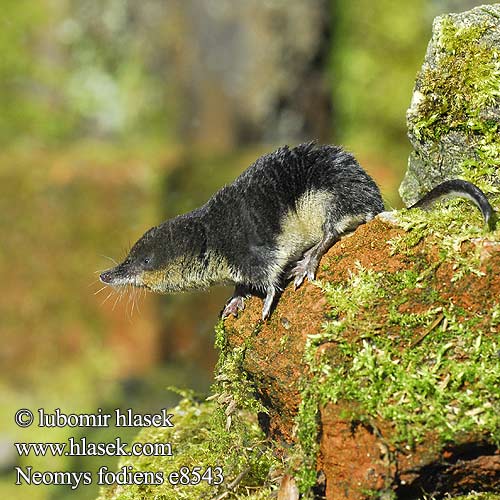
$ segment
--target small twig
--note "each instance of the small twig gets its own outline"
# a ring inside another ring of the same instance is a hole
[[[414,342],[410,345],[410,349],[412,349],[423,341],[431,331],[435,329],[443,319],[445,314],[441,313],[434,321],[424,333]]]
[[[241,482],[244,477],[251,469],[251,467],[248,467],[242,471],[231,483],[229,483],[227,487],[230,491],[235,489],[237,485]]]
[[[232,482],[227,485],[226,490],[225,492],[213,499],[214,500],[222,500],[227,497],[230,493],[232,491],[236,488],[245,476],[251,469],[251,467],[248,467],[241,472],[240,472]]]
[[[226,491],[218,496],[213,498],[212,500],[222,500],[228,496],[232,491],[234,491],[245,476],[251,469],[251,466],[247,466],[243,471],[238,474],[234,480],[229,483],[226,487]],[[263,455],[264,449],[260,448],[258,451],[259,453],[259,457]]]

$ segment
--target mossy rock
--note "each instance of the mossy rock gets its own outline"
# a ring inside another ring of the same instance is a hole
[[[460,177],[477,183],[477,177],[490,176],[489,182],[479,186],[492,194],[498,194],[500,187],[498,179],[498,159],[500,155],[500,137],[498,125],[500,117],[500,4],[480,6],[467,12],[436,17],[433,26],[433,32],[422,68],[417,78],[411,104],[407,113],[408,135],[414,149],[410,156],[407,173],[400,189],[401,198],[409,206],[442,180]]]

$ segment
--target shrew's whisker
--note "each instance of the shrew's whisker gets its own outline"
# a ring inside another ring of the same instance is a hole
[[[121,299],[122,295],[122,293],[118,293],[116,298],[113,304],[112,309],[114,311],[117,304]]]
[[[104,300],[102,301],[101,306],[103,306],[113,294],[114,293],[116,293],[116,291],[112,289]]]
[[[103,257],[110,260],[115,266],[119,264],[118,263],[114,258],[101,254],[101,257]]]
[[[107,285],[102,286],[99,290],[98,289],[95,293],[94,291],[94,295],[98,295],[100,292],[106,288],[107,288]],[[92,283],[92,286],[94,283],[96,282]]]

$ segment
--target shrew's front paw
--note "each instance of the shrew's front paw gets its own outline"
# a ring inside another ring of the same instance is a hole
[[[244,301],[245,297],[241,296],[233,296],[228,300],[222,313],[222,318],[227,318],[230,314],[237,318],[238,312],[243,310],[245,306]]]

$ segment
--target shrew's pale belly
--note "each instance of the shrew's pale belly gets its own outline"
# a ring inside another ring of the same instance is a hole
[[[316,244],[322,239],[323,233],[323,225],[325,221],[326,208],[332,201],[332,194],[327,191],[310,191],[301,196],[296,204],[296,210],[289,211],[283,218],[281,224],[280,233],[277,239],[276,261],[279,267],[283,267],[288,263],[301,257],[304,251]]]

